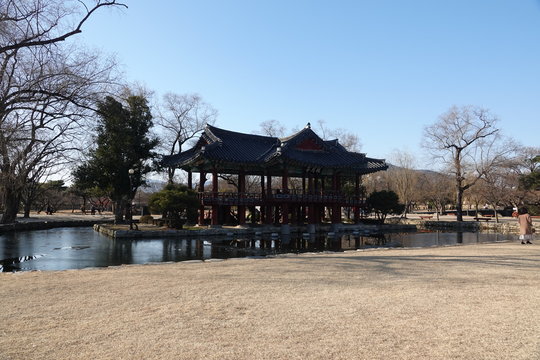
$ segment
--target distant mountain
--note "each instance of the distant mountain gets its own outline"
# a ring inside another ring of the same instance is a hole
[[[415,171],[422,174],[443,174],[437,171],[421,169],[414,169],[414,171]],[[387,163],[388,167],[388,170],[398,170],[403,168],[389,163]]]

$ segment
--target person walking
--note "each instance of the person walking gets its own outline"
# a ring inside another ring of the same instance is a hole
[[[521,240],[521,244],[532,244],[531,242],[533,235],[532,235],[534,231],[533,227],[532,218],[528,212],[528,210],[525,206],[518,209],[518,216],[517,218],[519,226],[519,239]]]

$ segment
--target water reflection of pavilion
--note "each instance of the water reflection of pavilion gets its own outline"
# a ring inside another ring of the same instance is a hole
[[[204,225],[205,214],[209,214],[211,225],[220,225],[230,222],[229,214],[233,211],[236,215],[236,222],[241,225],[246,223],[246,209],[251,213],[251,222],[259,222],[263,224],[320,224],[327,213],[332,224],[341,223],[341,212],[343,207],[351,208],[355,222],[359,222],[361,209],[364,205],[365,196],[361,187],[361,175],[388,169],[383,160],[369,158],[364,154],[348,151],[336,140],[326,141],[317,136],[308,123],[305,128],[289,137],[281,138],[240,133],[221,129],[207,125],[196,145],[191,149],[163,159],[163,166],[180,168],[188,172],[188,187],[193,188],[193,173],[199,173],[199,184],[198,188],[200,199],[199,224]],[[222,192],[218,186],[218,177],[225,174],[238,176],[237,192]],[[258,177],[258,184],[249,190],[246,185],[247,176]],[[211,174],[211,191],[205,190],[206,174]],[[276,177],[280,183],[276,186]]]

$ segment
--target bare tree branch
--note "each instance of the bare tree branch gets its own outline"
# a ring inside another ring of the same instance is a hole
[[[113,6],[118,6],[128,8],[126,4],[114,1],[98,1],[90,10],[84,2],[78,1],[85,7],[86,13],[74,28],[48,38],[52,30],[57,28],[59,23],[62,19],[62,16],[51,20],[46,28],[41,31],[32,31],[28,33],[20,39],[13,39],[11,44],[0,46],[0,54],[17,49],[24,48],[48,45],[63,41],[72,36],[81,33],[84,24],[96,10],[102,7]],[[34,18],[39,17],[45,17],[46,11],[46,5],[39,6],[39,3],[33,3],[37,6],[29,11],[21,13],[27,9],[21,6],[17,6],[14,1],[9,1],[1,7],[0,18],[0,22],[11,22],[13,23],[26,22],[28,27],[32,26]],[[14,11],[14,14],[10,13],[10,10]]]

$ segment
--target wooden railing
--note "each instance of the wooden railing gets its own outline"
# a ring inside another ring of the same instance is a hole
[[[279,190],[274,190],[271,194],[251,193],[223,192],[213,193],[215,192],[205,192],[199,193],[199,197],[202,201],[204,205],[248,205],[257,206],[266,203],[272,204],[277,203],[318,204],[326,203],[331,204],[338,204],[342,206],[361,206],[366,202],[362,199],[357,199],[339,192],[327,191],[318,194],[308,193],[304,193],[298,190],[294,191],[283,192]]]

